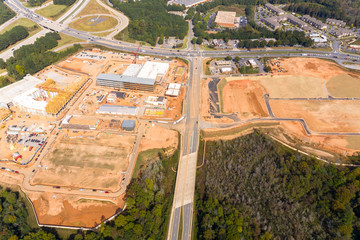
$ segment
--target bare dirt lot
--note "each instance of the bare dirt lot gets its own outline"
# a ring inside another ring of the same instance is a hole
[[[336,97],[360,97],[360,77],[356,75],[343,73],[343,74],[338,75],[333,77],[326,83],[326,87],[331,96]]]
[[[237,112],[239,117],[243,119],[249,119],[259,117],[268,117],[266,106],[263,97],[265,90],[257,83],[253,81],[247,80],[242,80],[240,81],[234,81],[227,83],[223,89],[223,111],[226,113],[232,113]]]
[[[135,137],[127,135],[122,136],[120,135],[100,133],[101,134],[81,133],[75,134],[70,134],[66,138],[63,133],[55,143],[50,152],[46,155],[41,167],[32,180],[31,184],[51,185],[56,186],[62,186],[80,188],[90,188],[114,191],[118,190],[122,176],[120,171],[125,171],[128,166],[128,157],[132,150],[133,144]]]
[[[89,227],[93,227],[99,224],[104,220],[115,214],[118,209],[124,206],[123,196],[116,199],[109,200],[105,199],[98,199],[95,197],[88,198],[74,195],[64,194],[44,193],[46,192],[38,193],[31,192],[27,194],[33,203],[39,222],[43,224],[60,225],[68,226]]]
[[[144,151],[151,149],[158,148],[169,148],[174,149],[177,147],[178,143],[178,134],[177,132],[173,130],[167,129],[157,126],[153,126],[149,125],[147,129],[146,127],[146,132],[145,137],[142,138],[139,149],[139,152]]]
[[[351,101],[329,100],[320,101],[314,100],[299,100],[295,101],[283,100],[271,100],[270,103],[273,111],[276,117],[285,118],[300,118],[304,119],[311,130],[318,132],[359,132],[360,128],[359,113],[360,115],[359,101]]]
[[[274,73],[277,75],[285,75],[304,76],[315,77],[328,80],[337,75],[344,73],[344,71],[335,63],[328,61],[320,59],[312,58],[288,58],[284,59],[279,59],[281,67],[285,69],[286,71],[278,73],[278,72]]]

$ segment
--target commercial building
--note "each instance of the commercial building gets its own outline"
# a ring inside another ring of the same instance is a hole
[[[100,114],[104,114],[121,115],[127,115],[136,116],[138,113],[139,109],[138,107],[128,106],[111,105],[103,104],[105,105],[101,105],[99,109],[95,112],[97,113]]]
[[[232,65],[232,61],[230,60],[219,60],[215,61],[215,64],[219,66],[226,66],[230,65],[231,66]]]
[[[285,13],[286,12],[281,9],[269,3],[268,3],[266,4],[265,5],[265,6],[268,10],[273,12],[277,14],[278,15],[284,15]]]
[[[20,95],[24,93],[30,89],[34,88],[38,85],[44,82],[44,81],[30,75],[26,75],[23,79],[0,89],[0,102],[1,106],[7,106],[9,107],[13,105],[13,100],[15,97]]]
[[[231,67],[224,67],[220,69],[220,72],[223,73],[229,73],[233,71]]]
[[[345,27],[346,23],[346,22],[340,20],[329,18],[327,18],[326,21],[327,24],[331,25],[335,25],[341,27]]]
[[[249,58],[248,62],[253,68],[257,68],[258,67],[256,62],[254,61],[256,60],[250,59]]]
[[[304,15],[302,18],[302,20],[308,23],[309,23],[315,27],[322,30],[327,29],[328,27],[327,25],[320,21],[315,18],[312,17],[308,15]]]
[[[215,19],[215,23],[220,26],[222,27],[233,28],[235,24],[236,12],[222,11],[218,11],[218,12]]]
[[[126,69],[122,75],[114,74],[106,74],[102,73],[97,76],[97,86],[110,87],[117,89],[128,89],[144,91],[154,91],[156,83],[161,83],[167,72],[169,67],[169,63],[155,62],[151,62],[149,61],[142,65],[138,64],[132,64]]]
[[[129,131],[133,131],[135,128],[136,124],[135,120],[124,120],[122,123],[121,128],[122,130]]]

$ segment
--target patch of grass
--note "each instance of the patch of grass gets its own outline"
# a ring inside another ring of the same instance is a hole
[[[67,11],[70,6],[64,5],[58,5],[52,4],[46,7],[35,11],[38,14],[44,17],[54,20],[58,19],[61,16]]]
[[[109,35],[109,34],[113,32],[114,31],[107,31],[109,32],[95,33],[91,34],[97,36],[101,37],[105,37]]]
[[[105,20],[96,24],[92,26],[92,24],[89,20],[95,17],[96,19],[96,16],[89,16],[87,17],[81,18],[74,21],[69,24],[69,27],[72,28],[82,31],[89,32],[95,32],[104,31],[110,29],[114,27],[118,24],[118,20],[115,18],[107,16],[102,16],[100,17],[105,19]]]
[[[35,34],[41,30],[40,26],[34,22],[26,18],[20,18],[0,31],[0,34],[2,34],[5,32],[10,30],[16,26],[24,26],[27,30],[29,33],[29,37]]]
[[[201,133],[202,138],[218,138],[227,136],[231,135],[235,135],[244,131],[249,130],[253,128],[270,127],[277,126],[281,124],[278,122],[261,122],[259,123],[252,123],[233,128],[211,132],[207,132],[203,131]]]
[[[104,21],[100,22],[95,25],[92,26],[93,22],[92,24],[89,19],[96,18],[96,16],[89,16],[87,17],[81,18],[74,21],[69,24],[69,27],[72,28],[82,31],[89,32],[93,32],[104,31],[108,29],[110,29],[114,27],[118,24],[118,20],[112,17],[106,16],[101,16],[101,18],[105,19]]]
[[[110,14],[110,13],[107,9],[102,6],[98,4],[96,0],[90,0],[90,1],[86,6],[76,17],[87,15],[98,14]]]
[[[217,89],[218,87],[218,92],[220,99],[220,105],[221,111],[223,114],[223,98],[222,93],[223,95],[223,89],[227,83],[227,82],[226,78],[223,78],[218,84]]]
[[[59,48],[65,45],[72,43],[80,42],[84,40],[74,37],[61,33],[59,33],[61,37],[61,40],[58,41],[58,46],[53,49]]]
[[[216,51],[217,49],[209,47],[208,45],[204,44],[203,44],[199,46],[200,48],[200,49],[208,51]]]
[[[56,228],[56,230],[61,240],[62,239],[70,239],[70,236],[74,234],[77,234],[78,231],[73,229],[66,229],[60,228]]]
[[[186,49],[188,45],[188,40],[189,39],[185,38],[182,46],[178,48],[175,49]]]

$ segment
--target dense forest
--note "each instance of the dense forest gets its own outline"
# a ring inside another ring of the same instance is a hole
[[[69,6],[73,4],[73,2],[74,4],[76,0],[53,0],[53,3],[56,5],[65,5]]]
[[[301,14],[308,14],[315,17],[325,20],[327,18],[334,18],[346,21],[349,25],[354,24],[354,26],[360,26],[360,0],[324,0],[288,0],[271,0],[268,2],[275,3],[291,3],[286,10],[297,12]]]
[[[205,164],[202,168],[198,169],[196,185],[196,219],[197,231],[196,235],[198,239],[353,239],[359,239],[360,233],[360,168],[346,168],[327,165],[315,159],[302,155],[279,144],[259,131],[255,131],[254,133],[228,141],[207,142],[206,147]]]
[[[16,26],[2,34],[0,34],[0,51],[5,49],[9,47],[10,45],[14,44],[23,39],[24,39],[29,36],[29,34],[25,27],[21,26]]]
[[[166,238],[171,210],[176,177],[176,173],[171,170],[177,168],[179,156],[179,150],[176,150],[171,157],[165,156],[161,150],[158,157],[146,165],[140,167],[139,173],[136,178],[133,178],[127,189],[126,200],[127,206],[123,213],[116,217],[114,221],[109,222],[103,225],[96,231],[79,232],[70,236],[70,240],[130,239],[146,239],[161,240]],[[56,231],[47,232],[46,230],[32,229],[27,225],[27,212],[23,201],[14,193],[8,190],[0,190],[0,239],[9,240],[17,240],[21,238],[25,240],[54,240],[61,239],[58,235]]]
[[[34,43],[29,45],[25,45],[18,49],[14,51],[14,56],[10,58],[6,61],[6,66],[8,74],[18,80],[22,78],[27,74],[34,74],[44,68],[61,59],[78,51],[82,47],[78,44],[76,44],[72,47],[64,51],[58,53],[50,51],[49,50],[57,46],[58,42],[61,38],[58,33],[52,32],[53,33],[48,33],[43,37],[37,39]]]
[[[180,16],[168,13],[166,4],[167,0],[153,0],[131,1],[123,3],[118,0],[111,0],[112,4],[119,10],[129,17],[130,21],[128,28],[130,38],[150,43],[151,45],[155,45],[158,37],[162,36],[169,37],[173,36],[179,39],[183,39],[186,35],[188,31],[188,23]]]
[[[14,12],[9,8],[5,5],[3,1],[0,1],[0,25],[4,23],[12,18],[16,15],[15,12]]]

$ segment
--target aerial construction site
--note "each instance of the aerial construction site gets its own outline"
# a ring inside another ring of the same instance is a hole
[[[138,153],[156,148],[164,149],[171,155],[178,145],[178,133],[169,127],[181,121],[186,82],[188,78],[188,65],[182,61],[166,58],[157,58],[146,56],[134,56],[130,54],[106,51],[98,49],[87,49],[39,72],[33,76],[28,75],[23,79],[0,90],[0,115],[1,119],[0,138],[2,142],[0,149],[1,179],[10,184],[19,184],[31,201],[40,224],[87,227],[93,227],[120,211],[124,206],[123,198],[134,169]]]

